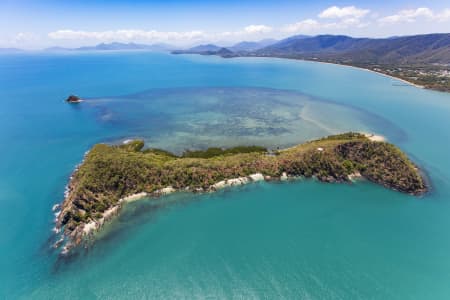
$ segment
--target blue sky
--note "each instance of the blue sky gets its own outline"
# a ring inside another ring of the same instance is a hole
[[[170,0],[160,1],[128,0],[45,0],[41,1],[23,0],[0,0],[0,47],[38,48],[52,46],[81,46],[113,41],[151,43],[167,43],[184,46],[207,42],[212,42],[227,45],[243,40],[258,40],[266,38],[281,38],[296,34],[343,34],[355,36],[382,37],[437,32],[450,32],[450,1],[427,0],[355,1],[323,0],[307,1],[301,0],[293,1],[289,0],[269,1],[265,0],[191,1]]]

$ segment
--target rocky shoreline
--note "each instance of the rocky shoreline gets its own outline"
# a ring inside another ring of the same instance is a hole
[[[132,194],[120,199],[117,204],[105,211],[99,219],[82,225],[70,234],[69,239],[75,241],[75,243],[69,242],[62,247],[61,254],[65,255],[74,247],[83,241],[94,237],[95,234],[108,222],[118,215],[123,206],[129,203],[148,198],[155,198],[168,195],[177,192],[185,191],[196,193],[204,193],[213,192],[230,187],[237,186],[260,181],[287,181],[290,176],[284,173],[278,178],[274,178],[269,176],[265,176],[259,172],[248,176],[229,179],[220,181],[212,185],[208,189],[199,188],[192,190],[188,187],[180,189],[176,189],[170,186],[157,190],[151,193],[143,192]],[[62,210],[58,211],[61,206],[60,204],[55,204],[52,209],[55,213],[56,218],[55,223],[61,223],[57,216],[61,215]],[[63,236],[55,242],[53,246],[55,249],[60,247],[66,239]],[[53,230],[57,234],[61,232],[61,228],[57,225]]]
[[[351,182],[358,178],[363,178],[395,190],[414,195],[424,194],[428,190],[418,169],[398,148],[385,142],[378,136],[356,133],[348,133],[342,135],[332,136],[289,148],[278,152],[264,153],[253,146],[250,153],[246,147],[239,148],[242,153],[225,154],[225,149],[214,156],[201,157],[201,155],[211,155],[211,151],[195,152],[196,158],[176,156],[166,151],[155,149],[143,149],[143,141],[133,141],[121,146],[96,145],[85,156],[82,162],[75,170],[66,189],[65,198],[62,204],[54,206],[56,221],[55,232],[61,236],[53,247],[62,249],[61,254],[67,254],[72,249],[93,240],[95,233],[118,214],[124,204],[148,197],[157,197],[180,191],[188,191],[196,193],[212,192],[228,187],[259,181],[286,180],[290,178],[315,178],[323,182]]]

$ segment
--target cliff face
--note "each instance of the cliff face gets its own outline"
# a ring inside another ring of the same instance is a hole
[[[408,158],[396,147],[388,143],[371,141],[363,135],[355,133],[348,133],[302,144],[282,151],[268,153],[259,147],[238,147],[226,150],[211,148],[205,151],[190,151],[179,157],[163,150],[153,149],[142,150],[144,145],[142,141],[134,141],[126,145],[112,146],[101,144],[95,145],[87,155],[84,161],[72,176],[67,195],[57,222],[57,228],[63,231],[68,240],[68,248],[78,245],[94,231],[102,226],[104,222],[118,212],[126,197],[138,193],[145,195],[160,195],[169,190],[214,191],[217,187],[237,183],[242,183],[263,178],[267,180],[293,176],[314,177],[325,182],[347,182],[352,174],[359,173],[368,180],[399,191],[416,195],[426,192],[426,187],[418,170]],[[238,177],[237,181],[229,180]]]

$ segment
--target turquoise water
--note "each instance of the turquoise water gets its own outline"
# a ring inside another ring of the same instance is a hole
[[[0,158],[0,263],[0,298],[14,299],[177,298],[366,299],[448,299],[450,295],[450,162],[447,157],[450,150],[450,95],[392,84],[391,79],[360,70],[330,65],[274,59],[235,59],[143,53],[130,53],[46,55],[36,54],[0,56]],[[131,137],[142,137],[151,145],[178,151],[188,148],[203,148],[214,142],[227,146],[248,142],[283,147],[311,138],[348,129],[371,131],[384,135],[403,149],[426,171],[432,183],[432,192],[421,198],[400,194],[366,182],[349,185],[324,184],[313,181],[298,181],[284,184],[260,183],[207,195],[178,194],[155,201],[146,200],[127,206],[120,217],[106,228],[93,248],[72,260],[61,260],[51,249],[53,220],[52,205],[62,200],[64,187],[72,170],[89,147],[98,142],[118,142]],[[68,105],[62,101],[71,92],[88,99],[80,105]]]
[[[319,137],[355,130],[368,132],[374,129],[390,126],[391,132],[399,136],[403,134],[402,130],[394,126],[387,120],[363,110],[308,96],[298,92],[266,88],[248,87],[193,87],[185,88],[154,89],[128,96],[91,98],[86,99],[83,104],[76,107],[91,115],[103,126],[115,129],[116,135],[110,142],[122,142],[132,138],[143,138],[147,146],[165,149],[178,153],[186,149],[203,149],[215,145],[219,147],[230,147],[238,145],[259,145],[271,148],[286,148]]]

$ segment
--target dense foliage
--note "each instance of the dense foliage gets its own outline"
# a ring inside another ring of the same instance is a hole
[[[266,148],[258,146],[239,146],[225,149],[215,147],[211,147],[205,150],[197,150],[195,151],[187,150],[183,153],[182,157],[197,158],[211,158],[216,156],[233,154],[246,153],[255,153],[259,152],[263,153],[268,152]]]
[[[315,177],[322,181],[332,182],[339,181],[348,181],[351,173],[359,172],[369,180],[397,190],[417,195],[425,191],[424,183],[418,171],[405,155],[395,146],[384,142],[372,142],[360,133],[347,133],[341,135],[333,136],[310,142],[281,151],[276,155],[270,155],[263,147],[237,147],[229,149],[211,148],[204,151],[186,151],[182,157],[178,157],[169,152],[157,149],[144,149],[144,141],[136,140],[120,146],[111,146],[104,144],[96,144],[86,157],[83,163],[75,173],[71,182],[69,195],[64,204],[60,223],[70,232],[81,223],[100,218],[102,213],[116,204],[120,198],[144,191],[149,193],[170,186],[176,189],[207,190],[214,184],[222,180],[240,177],[258,173],[275,178],[279,177],[285,172],[292,176]]]

